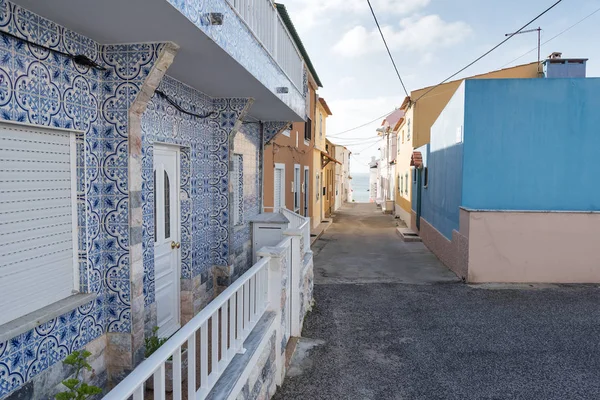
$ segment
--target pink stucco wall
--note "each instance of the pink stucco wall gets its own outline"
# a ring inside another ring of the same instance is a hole
[[[488,212],[470,211],[468,221],[469,253],[468,282],[521,282],[568,283],[600,283],[600,213],[562,212]]]

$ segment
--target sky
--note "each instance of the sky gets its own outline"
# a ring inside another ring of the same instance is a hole
[[[355,154],[351,160],[352,173],[368,172],[368,161],[379,152],[374,139],[382,118],[362,128],[340,135],[339,132],[364,124],[392,111],[401,105],[405,95],[378,32],[366,0],[280,0],[285,4],[320,79],[323,85],[318,92],[327,102],[333,114],[327,120],[327,134],[334,143],[346,145]],[[517,30],[556,1],[553,0],[370,0],[374,9],[402,78],[409,92],[426,86],[435,85],[457,71],[504,39],[506,34]],[[542,59],[554,51],[562,51],[563,57],[588,58],[587,76],[600,76],[600,11],[541,47]],[[537,33],[529,33],[515,36],[502,46],[458,76],[460,78],[521,64],[537,61]],[[542,27],[542,43],[600,8],[600,0],[564,0],[528,28]],[[531,50],[529,54],[512,61]]]

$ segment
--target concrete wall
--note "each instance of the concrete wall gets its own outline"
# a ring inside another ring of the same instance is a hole
[[[452,230],[459,230],[459,208],[461,204],[461,196],[463,165],[463,153],[462,132],[464,120],[464,100],[465,92],[463,84],[456,91],[454,95],[431,129],[431,141],[427,158],[428,182],[422,181],[421,197],[422,217],[448,239],[452,239]]]
[[[500,210],[560,210],[595,211],[600,210],[600,185],[594,184],[600,175],[600,164],[598,160],[600,115],[600,78],[580,79],[538,79],[474,80],[466,82],[466,93],[463,205],[468,208]]]
[[[469,216],[469,260],[468,281],[473,282],[549,282],[600,283],[600,254],[598,250],[598,239],[600,235],[600,213],[546,212],[518,212],[470,211]]]

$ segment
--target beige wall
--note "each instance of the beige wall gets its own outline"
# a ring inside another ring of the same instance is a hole
[[[468,280],[472,282],[497,282],[600,283],[600,213],[546,212],[470,212],[468,223],[469,251]]]

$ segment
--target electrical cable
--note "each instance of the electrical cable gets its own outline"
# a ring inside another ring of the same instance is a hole
[[[433,90],[446,82],[465,70],[492,52],[512,38],[514,36],[518,34],[528,26],[562,2],[562,0],[558,0],[553,4],[524,25],[519,29],[511,34],[505,39],[482,55],[458,71],[431,88],[414,101],[413,103],[417,103],[420,99]]]
[[[376,16],[372,6],[370,0],[367,0],[369,7],[376,24],[382,39],[385,46],[390,59],[404,91],[407,97],[409,97],[408,91],[407,90],[401,77],[395,62],[386,41]]]
[[[175,101],[163,92],[162,91],[157,89],[155,93],[164,99],[179,111],[185,114],[195,117],[203,119],[205,119],[217,114],[216,112],[212,111],[206,114],[202,115],[191,112],[184,109]]]
[[[376,118],[368,122],[358,126],[333,134],[329,135],[330,134],[326,135],[331,138],[332,137],[334,138],[342,134],[364,127],[390,115],[390,114],[396,110],[397,109],[391,110],[393,111],[388,112],[383,115]]]
[[[567,28],[545,41],[540,45],[542,46],[546,44],[565,33],[571,29],[589,18],[600,11],[600,7],[594,11],[586,16]],[[518,57],[500,67],[501,68],[503,68],[507,66],[536,50],[537,50],[537,46],[532,49]]]
[[[2,34],[13,38],[33,46],[53,52],[64,56],[72,60],[76,63],[83,66],[90,67],[100,70],[106,70],[106,68],[100,65],[86,56],[82,54],[78,54],[74,55],[55,49],[45,46],[36,43],[8,32],[2,32]]]

